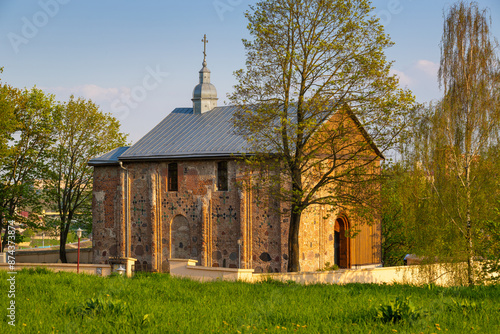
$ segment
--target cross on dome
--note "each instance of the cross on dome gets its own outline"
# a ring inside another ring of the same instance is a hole
[[[208,42],[207,37],[206,39],[206,34],[204,34],[204,39],[203,37],[202,41],[204,44],[204,49],[203,53],[204,55],[203,66],[206,66],[207,65],[206,60],[206,45]]]

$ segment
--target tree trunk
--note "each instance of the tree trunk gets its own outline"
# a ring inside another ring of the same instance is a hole
[[[287,272],[296,272],[300,271],[300,261],[299,240],[299,236],[301,217],[303,211],[302,202],[302,174],[296,164],[292,164],[290,168],[292,172],[291,186],[292,190],[291,201],[290,225],[289,230],[288,244],[289,258]],[[300,147],[296,149],[300,152]],[[295,153],[299,156],[300,156],[300,153]]]
[[[5,227],[5,234],[2,239],[0,243],[0,252],[4,252],[3,251],[7,242],[7,236],[8,232],[7,225]],[[2,214],[0,214],[0,235],[4,227],[4,215]]]
[[[62,263],[67,263],[66,251],[65,246],[67,239],[67,235],[64,235],[63,232],[60,236],[60,259]]]
[[[5,226],[5,231],[1,242],[0,245],[0,252],[3,252],[7,244],[8,232],[8,225]],[[0,233],[3,229],[3,228],[0,224]]]
[[[473,251],[472,229],[471,214],[471,195],[470,172],[470,163],[471,162],[467,161],[467,167],[465,168],[466,178],[466,230],[467,254],[467,269],[468,283],[470,287],[474,285]]]
[[[66,249],[65,247],[69,230],[70,224],[68,223],[61,223],[60,243],[60,259],[62,263],[67,263]]]
[[[288,242],[288,251],[289,255],[287,272],[296,272],[300,271],[300,264],[299,259],[300,261],[299,246],[299,235],[301,216],[301,210],[299,213],[296,209],[292,209],[291,213],[290,222],[290,228]]]

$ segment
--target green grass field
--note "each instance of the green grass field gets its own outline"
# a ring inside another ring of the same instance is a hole
[[[31,239],[30,242],[30,248],[41,247],[42,245],[47,246],[59,246],[60,242],[59,240],[51,239],[47,239],[43,240],[39,239]]]
[[[285,284],[272,281],[256,284],[237,282],[224,282],[200,283],[188,280],[173,278],[166,274],[137,274],[132,280],[115,276],[99,277],[66,273],[52,273],[45,270],[23,270],[16,275],[16,327],[8,326],[7,310],[9,285],[7,272],[0,271],[0,333],[226,333],[425,333],[500,333],[500,286],[442,288],[433,286],[417,287],[398,285],[371,285],[353,284],[342,286]]]

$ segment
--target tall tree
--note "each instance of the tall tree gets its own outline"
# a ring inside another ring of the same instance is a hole
[[[270,194],[290,205],[290,219],[288,245],[288,271],[299,271],[299,231],[303,212],[310,206],[323,205],[335,211],[345,208],[362,215],[373,211],[378,193],[375,183],[380,174],[376,163],[403,133],[414,99],[410,91],[398,89],[398,78],[389,74],[391,63],[386,61],[384,49],[392,45],[378,20],[371,16],[372,8],[368,0],[274,0],[259,2],[246,13],[251,40],[243,40],[247,55],[246,69],[236,72],[238,83],[231,97],[232,102],[241,108],[234,122],[241,134],[246,137],[254,154],[248,157],[247,162],[259,168],[270,168],[280,172],[261,180]]]
[[[473,264],[474,254],[473,235],[474,231],[473,210],[473,175],[479,158],[497,138],[500,124],[500,114],[498,90],[499,86],[499,63],[496,51],[497,44],[490,32],[491,19],[489,19],[487,10],[479,8],[476,2],[468,4],[462,1],[450,7],[445,16],[444,29],[441,45],[441,60],[439,72],[439,81],[444,90],[441,112],[442,143],[446,145],[446,173],[453,175],[459,182],[456,193],[457,197],[456,219],[467,245],[467,275],[469,285],[474,284],[474,268]]]
[[[456,167],[456,158],[465,159],[449,141],[449,124],[447,114],[442,101],[434,105],[419,110],[419,121],[413,129],[411,139],[405,145],[402,151],[402,158],[392,170],[398,171],[383,190],[387,204],[384,208],[384,218],[390,218],[389,225],[406,230],[413,243],[403,245],[410,252],[421,256],[423,261],[427,263],[438,262],[440,267],[450,273],[455,284],[471,284],[470,273],[473,281],[495,277],[487,274],[494,272],[498,273],[500,241],[498,230],[500,219],[498,213],[500,189],[496,176],[500,173],[499,146],[493,141],[474,155],[470,164],[470,187],[468,195],[464,183],[465,171]],[[428,266],[421,272],[429,279],[435,279],[434,266]],[[475,262],[470,270],[464,270],[464,265],[471,256],[472,243],[472,258]],[[397,231],[391,229],[384,234],[392,238]],[[399,216],[394,218],[394,207],[402,209],[398,211]],[[472,222],[469,227],[466,217]]]
[[[404,259],[407,254],[415,253],[415,243],[416,239],[414,231],[415,226],[414,222],[420,216],[422,208],[421,198],[425,197],[426,185],[421,171],[412,171],[410,167],[406,161],[399,161],[393,164],[385,163],[382,171],[384,178],[381,184],[382,238],[382,258],[384,266],[398,266],[404,264]]]
[[[120,123],[109,114],[104,114],[92,101],[80,98],[76,99],[72,96],[67,103],[59,105],[54,114],[56,141],[51,151],[48,162],[49,171],[46,186],[49,202],[54,204],[59,215],[58,224],[60,235],[60,259],[63,263],[67,262],[65,245],[70,228],[75,222],[82,225],[89,221],[92,191],[92,168],[87,165],[88,161],[93,157],[100,155],[118,146],[125,144],[126,136],[120,132]]]
[[[39,219],[37,215],[41,210],[42,201],[40,196],[37,192],[41,185],[36,183],[41,179],[45,155],[52,142],[52,128],[51,115],[54,104],[53,96],[44,94],[41,90],[34,88],[30,90],[19,90],[3,84],[0,88],[0,106],[2,122],[6,127],[1,129],[2,158],[0,164],[0,230],[7,228],[8,221],[31,223],[35,224]],[[31,212],[32,216],[27,219],[20,214],[22,210]],[[6,232],[2,242],[2,250],[7,242]],[[9,121],[6,117],[12,117]]]
[[[0,83],[0,158],[4,158],[7,154],[9,145],[9,141],[13,139],[12,136],[15,130],[16,121],[14,111],[15,104],[13,102],[13,97],[17,91],[17,90],[6,84]],[[3,71],[3,67],[0,67],[0,73],[4,72]]]

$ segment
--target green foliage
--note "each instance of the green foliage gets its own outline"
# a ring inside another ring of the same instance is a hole
[[[481,312],[481,303],[477,303],[473,301],[470,301],[466,299],[461,299],[459,300],[451,298],[451,302],[448,306],[449,311],[454,311],[458,313],[462,312],[462,315],[466,317],[470,317],[473,313]]]
[[[296,282],[291,280],[285,281],[280,280],[272,278],[273,277],[266,277],[265,279],[259,282],[259,284],[266,284],[276,286],[287,286],[297,284]]]
[[[482,275],[482,280],[489,281],[500,282],[500,199],[497,199],[495,205],[492,209],[492,215],[489,220],[479,222],[482,228],[478,232],[478,243],[479,245],[477,253],[480,257],[479,259]]]
[[[15,131],[18,124],[15,115],[15,104],[13,102],[18,91],[10,86],[0,82],[0,159],[3,159],[9,152],[9,141],[13,139],[12,135]],[[0,73],[4,72],[3,71],[3,67],[0,67]]]
[[[26,240],[30,238],[24,236],[23,234],[19,233],[20,232],[16,230],[15,233],[15,243],[18,244],[29,240]]]
[[[87,165],[89,160],[125,143],[126,135],[120,132],[120,123],[109,114],[104,113],[91,101],[71,96],[69,101],[65,103],[56,102],[53,95],[47,94],[36,88],[20,90],[0,82],[0,231],[6,230],[6,222],[11,220],[35,227],[41,224],[40,217],[43,208],[51,207],[60,214],[57,226],[61,232],[61,244],[64,263],[65,261],[64,248],[71,223],[76,220],[78,226],[90,232],[91,223],[92,168]],[[21,211],[27,211],[31,214],[27,218],[21,215]],[[6,244],[5,232],[2,247]],[[45,222],[49,225],[56,220]]]
[[[418,319],[421,315],[421,313],[415,309],[409,297],[403,298],[398,297],[393,301],[379,307],[377,311],[377,318],[386,323],[396,323],[402,321],[409,321]]]
[[[321,269],[318,269],[318,271],[334,271],[339,269],[338,265],[334,264],[329,263],[331,262],[327,262],[323,265],[325,266]]]
[[[455,280],[471,285],[497,277],[499,273],[500,238],[498,232],[500,218],[496,212],[500,198],[500,186],[496,177],[500,171],[499,155],[500,101],[498,95],[500,63],[497,55],[498,44],[490,32],[491,21],[487,10],[479,8],[477,3],[460,1],[445,10],[445,21],[441,47],[441,64],[439,72],[439,80],[444,89],[444,96],[438,103],[418,110],[418,122],[414,124],[411,139],[401,147],[402,158],[393,169],[395,178],[384,185],[383,192],[386,198],[383,217],[385,225],[384,238],[384,259],[391,264],[398,264],[397,259],[405,252],[417,254],[429,263],[439,262],[454,274]]]
[[[78,241],[78,239],[76,233],[77,232],[71,231],[69,233],[68,231],[67,239],[67,243],[72,243]]]
[[[30,238],[34,236],[35,234],[35,232],[31,229],[28,228],[24,230],[23,235],[24,236]]]
[[[44,246],[59,246],[60,243],[59,240],[55,239],[48,239],[47,236],[44,240],[40,239],[31,239],[30,246],[32,248],[34,248]]]
[[[3,156],[0,160],[0,230],[6,230],[6,222],[13,221],[31,226],[35,226],[40,222],[37,213],[41,213],[42,197],[39,192],[39,180],[43,179],[43,165],[46,154],[53,141],[52,134],[52,114],[54,102],[54,97],[44,93],[37,88],[20,90],[3,85],[0,89],[0,107],[8,112],[13,118],[12,124],[5,129],[0,129],[3,133],[0,137],[7,138],[2,152]],[[20,213],[24,210],[29,211],[30,215],[26,218]],[[5,235],[2,244],[3,248],[7,241]]]
[[[49,269],[42,267],[38,267],[36,268],[23,268],[19,273],[30,275],[39,275],[44,274],[42,275],[49,274],[54,274],[54,272],[49,270]]]
[[[91,298],[86,301],[82,304],[77,306],[73,309],[68,310],[68,315],[75,315],[83,317],[86,316],[119,315],[123,314],[126,310],[126,304],[119,300],[114,301],[110,300],[105,300],[101,297],[96,298]]]
[[[310,206],[323,205],[328,213],[347,211],[359,221],[371,222],[378,219],[378,183],[381,177],[377,162],[382,159],[382,154],[405,136],[415,102],[411,92],[400,88],[397,77],[390,74],[391,63],[386,60],[384,50],[393,44],[378,20],[372,17],[370,2],[366,0],[305,1],[272,0],[258,2],[246,13],[251,40],[244,40],[247,58],[246,69],[235,72],[238,82],[230,101],[241,108],[234,119],[235,126],[250,144],[251,156],[245,157],[245,163],[262,172],[253,176],[260,187],[271,197],[289,204],[290,223],[289,234],[289,271],[298,271],[299,249],[298,235],[302,213]]]
[[[483,227],[477,225],[477,220],[482,218],[481,205],[488,187],[487,177],[483,174],[486,170],[486,165],[483,160],[489,149],[496,145],[500,128],[500,107],[498,95],[500,63],[497,52],[498,44],[490,32],[491,21],[487,9],[480,9],[476,2],[460,1],[450,7],[445,16],[444,30],[441,45],[441,62],[439,72],[439,80],[444,90],[444,96],[434,115],[437,121],[433,130],[438,141],[434,145],[434,154],[440,158],[435,165],[436,175],[436,185],[434,189],[440,200],[447,219],[455,225],[456,235],[454,239],[464,241],[456,247],[467,262],[468,284],[473,285],[477,279],[476,269],[473,262],[477,255],[476,234]]]
[[[57,105],[53,114],[55,143],[51,148],[47,163],[47,175],[45,185],[45,191],[49,203],[53,204],[55,210],[59,213],[58,226],[60,233],[61,261],[66,262],[65,246],[71,226],[75,220],[79,226],[88,227],[91,223],[92,174],[93,168],[88,165],[88,161],[92,158],[100,155],[112,149],[125,144],[126,136],[120,132],[120,124],[111,114],[103,113],[93,101],[80,98],[76,99],[72,96],[68,102]]]
[[[30,238],[25,236],[18,231],[17,229],[15,232],[15,243],[18,244],[24,242],[26,242],[30,241]],[[4,239],[3,238],[3,235],[2,233],[0,240]]]
[[[404,264],[404,256],[415,252],[414,246],[416,239],[414,235],[415,230],[413,224],[421,213],[418,204],[415,204],[423,191],[422,183],[412,174],[406,170],[401,163],[385,165],[382,172],[384,177],[381,188],[382,234],[382,259],[385,266],[399,266]]]

